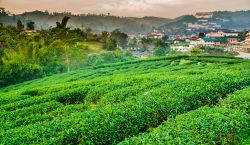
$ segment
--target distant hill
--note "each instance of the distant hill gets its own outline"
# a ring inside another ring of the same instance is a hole
[[[221,29],[229,29],[240,30],[250,29],[250,10],[248,11],[236,11],[238,12],[222,11],[213,12],[212,11],[213,15],[211,18],[207,18],[208,22],[211,23],[216,23],[219,25],[221,25]],[[185,15],[171,20],[169,21],[165,24],[159,28],[167,31],[167,30],[171,31],[171,33],[179,34],[186,33],[187,26],[186,24],[189,23],[195,23],[199,21],[201,19],[205,19],[203,18],[197,18],[193,15]]]
[[[7,24],[16,25],[16,20],[20,19],[24,22],[31,20],[35,22],[37,30],[38,29],[47,29],[52,26],[55,26],[56,22],[57,21],[61,21],[62,18],[66,15],[70,17],[69,26],[75,28],[91,28],[94,32],[99,33],[103,31],[112,31],[115,29],[119,29],[124,32],[132,34],[135,33],[146,33],[150,31],[154,27],[158,27],[168,22],[170,19],[154,17],[145,17],[141,18],[127,17],[120,17],[108,15],[97,15],[93,14],[81,15],[74,15],[70,13],[51,13],[39,11],[34,11],[32,12],[26,12],[22,14],[11,16],[4,16],[0,17],[2,21],[2,23]]]
[[[180,27],[184,26],[185,23],[194,23],[199,20],[194,16],[192,15],[186,15],[178,17],[174,19],[173,19],[164,25],[160,27],[163,28],[165,28],[166,29],[174,27]]]
[[[223,26],[223,28],[228,29],[250,29],[250,10],[246,11],[236,11],[238,12],[222,11],[214,12],[214,15],[211,21],[217,22]]]
[[[193,15],[186,15],[178,17],[174,19],[163,18],[148,16],[140,18],[132,17],[121,17],[109,15],[99,14],[101,15],[92,14],[88,14],[74,15],[68,12],[60,13],[55,12],[50,14],[48,11],[42,12],[44,11],[34,11],[32,12],[26,12],[21,14],[9,16],[0,14],[0,22],[4,24],[16,25],[16,21],[19,19],[25,23],[31,20],[35,22],[37,29],[47,29],[56,25],[56,21],[60,21],[65,15],[71,17],[69,22],[69,26],[73,28],[91,28],[94,32],[99,33],[103,31],[113,31],[114,29],[118,29],[129,34],[147,33],[153,29],[154,27],[166,30],[172,29],[171,30],[172,33],[185,33],[186,27],[185,23],[194,23],[200,20]],[[222,25],[222,29],[235,29],[239,30],[250,29],[250,11],[239,11],[235,12],[225,11],[220,11],[212,12],[214,17],[207,19],[211,22],[215,22]]]

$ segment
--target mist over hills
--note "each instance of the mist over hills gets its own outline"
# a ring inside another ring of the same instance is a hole
[[[103,31],[113,31],[114,29],[118,29],[129,34],[139,34],[147,33],[154,28],[159,28],[164,30],[171,29],[180,29],[182,32],[186,27],[186,23],[195,23],[199,21],[194,15],[186,15],[173,19],[154,17],[150,16],[146,16],[141,18],[131,17],[121,17],[115,16],[108,14],[87,14],[75,15],[68,12],[60,13],[56,12],[50,13],[47,11],[35,11],[31,12],[26,12],[21,14],[13,15],[5,15],[1,13],[0,18],[0,22],[6,25],[16,25],[16,21],[19,19],[25,23],[29,21],[34,21],[35,23],[36,29],[47,29],[55,26],[57,21],[61,21],[64,16],[72,17],[67,25],[72,28],[79,28],[83,29],[87,28],[91,28],[93,32],[97,33],[101,33]],[[215,23],[220,24],[222,29],[234,29],[239,30],[250,29],[250,10],[248,11],[238,11],[234,12],[228,11],[221,11],[213,12],[214,16],[207,21]]]
[[[170,19],[154,17],[149,16],[141,18],[129,17],[121,17],[109,15],[99,14],[101,15],[91,14],[74,15],[72,14],[67,12],[63,13],[53,13],[38,11],[35,11],[31,12],[26,12],[21,14],[9,16],[1,16],[1,22],[4,24],[12,25],[16,25],[16,20],[20,19],[24,23],[25,23],[31,20],[35,22],[36,29],[47,29],[55,26],[57,21],[61,21],[61,20],[64,16],[68,16],[71,18],[68,24],[69,27],[76,28],[91,28],[94,32],[99,33],[103,31],[112,31],[115,29],[119,29],[124,32],[131,34],[136,33],[142,33],[149,32],[154,27],[158,27],[167,23]]]

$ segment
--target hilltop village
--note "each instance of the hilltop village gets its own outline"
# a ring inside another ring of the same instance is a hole
[[[205,49],[213,48],[211,49],[219,48],[224,51],[235,53],[250,53],[250,31],[246,30],[242,31],[236,30],[223,29],[220,24],[213,22],[209,22],[213,17],[213,12],[204,12],[202,13],[197,13],[194,15],[198,20],[198,22],[192,23],[183,23],[186,27],[187,34],[172,34],[173,29],[158,29],[154,28],[150,33],[141,35],[129,35],[129,42],[132,43],[138,42],[142,42],[146,40],[158,40],[162,41],[168,45],[164,46],[173,51],[183,53],[189,52],[195,48],[207,48]],[[130,50],[138,52],[139,51],[153,51],[158,46],[151,44],[146,45],[146,48],[138,45],[134,47],[130,45]],[[138,53],[134,53],[141,57],[147,57],[147,54],[145,53],[142,55],[138,55]],[[217,21],[221,21],[225,22],[229,20],[225,19],[221,19]]]

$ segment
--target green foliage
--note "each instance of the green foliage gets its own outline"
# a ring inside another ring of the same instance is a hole
[[[18,82],[22,82],[28,80],[34,79],[40,77],[41,77],[42,68],[38,65],[28,64],[20,62],[18,61],[20,60],[14,60],[10,61],[7,61],[9,62],[4,61],[4,68],[3,66],[0,72],[0,79],[2,79],[3,80],[2,85],[8,84],[12,84]],[[0,85],[1,87],[1,83]]]
[[[224,48],[216,47],[201,47],[200,49],[204,52],[202,53],[213,55],[221,55],[221,56],[225,55],[223,56],[228,55],[232,55],[233,56],[237,54],[236,52],[229,51],[225,51],[225,49]]]
[[[117,30],[112,31],[109,36],[107,32],[103,32],[102,36],[105,38],[104,50],[105,49],[109,51],[112,51],[118,49],[119,47],[124,48],[126,48],[128,42],[127,38],[128,40],[128,35],[122,32],[121,33],[119,29],[115,29]]]
[[[110,38],[104,45],[104,49],[108,50],[109,51],[113,51],[117,49],[118,49],[118,47],[117,40],[112,38]]]
[[[191,51],[191,55],[196,56],[200,54],[201,54],[202,50],[201,49],[197,47],[198,48],[193,48]]]
[[[245,110],[249,115],[250,113],[250,109],[249,111],[250,105],[250,88],[249,88],[242,90],[238,91],[231,95],[227,98],[219,103],[220,106],[223,107],[234,109],[241,110]]]
[[[150,130],[150,132],[142,134],[137,137],[132,137],[119,144],[184,144],[248,144],[250,131],[249,128],[249,118],[250,120],[249,111],[250,97],[249,90],[249,86],[248,88],[238,91],[223,100],[215,107],[210,108],[208,107],[203,107],[197,110],[177,116],[176,118],[170,119],[166,121],[161,125],[155,129]]]
[[[180,115],[173,119],[169,119],[160,126],[149,133],[146,133],[140,136],[129,139],[120,144],[129,144],[133,145],[140,144],[224,144],[222,145],[231,144],[239,144],[240,141],[250,133],[249,129],[249,125],[248,118],[249,120],[249,115],[243,112],[236,110],[217,107],[213,108],[204,107],[197,110],[187,113]]]
[[[95,54],[88,56],[87,61],[86,60],[87,64],[88,65],[93,66],[98,65],[112,63],[118,62],[122,62],[134,60],[134,58],[131,53],[127,51],[123,52],[119,51],[121,50],[117,50],[114,52],[108,52],[97,55]]]
[[[21,20],[17,20],[17,30],[22,31],[24,29],[24,25],[22,24]]]
[[[92,67],[44,78],[26,82],[0,89],[0,142],[4,144],[116,144],[122,141],[126,138],[139,135],[148,131],[152,138],[149,142],[156,143],[154,139],[162,134],[153,134],[158,131],[165,136],[165,130],[161,131],[166,125],[169,138],[159,138],[159,142],[165,144],[164,139],[168,140],[172,143],[215,144],[240,143],[249,132],[248,116],[244,109],[237,109],[247,106],[247,101],[243,106],[233,108],[224,106],[221,100],[227,98],[228,94],[232,93],[237,90],[247,87],[250,83],[250,65],[249,61],[232,57],[225,57],[201,56],[191,57],[183,56],[172,56],[125,62],[114,64],[109,64]],[[132,138],[131,141],[142,139],[148,141],[143,135],[136,138]],[[151,129],[159,126],[163,126],[151,133]],[[122,52],[116,51],[113,55],[118,55]],[[220,103],[217,107],[208,107]],[[123,143],[130,142],[130,138]]]
[[[160,47],[154,49],[153,56],[164,56],[168,53],[167,52],[164,48]]]
[[[67,20],[69,18],[65,17],[60,24],[60,28],[52,28],[51,30],[47,30],[37,31],[36,33],[30,34],[24,31],[21,21],[18,21],[18,28],[13,27],[9,26],[0,27],[0,75],[0,86],[3,86],[22,82],[26,80],[34,79],[40,77],[51,75],[57,73],[61,73],[81,68],[85,66],[86,59],[88,54],[96,53],[100,53],[102,50],[102,43],[97,41],[101,41],[102,37],[97,36],[93,35],[93,37],[88,39],[97,39],[96,42],[84,42],[87,38],[87,32],[77,29],[72,29],[66,28]],[[33,30],[34,24],[33,22],[29,22],[28,30]]]

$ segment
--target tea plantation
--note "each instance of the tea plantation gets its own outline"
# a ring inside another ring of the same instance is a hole
[[[185,56],[171,56],[104,65],[86,68],[68,73],[60,74],[40,79],[30,81],[0,89],[0,144],[127,144],[131,145],[140,144],[190,144],[194,145],[199,144],[248,144],[250,140],[250,117],[249,113],[250,101],[250,61],[238,58],[230,57],[200,56],[193,57]]]

